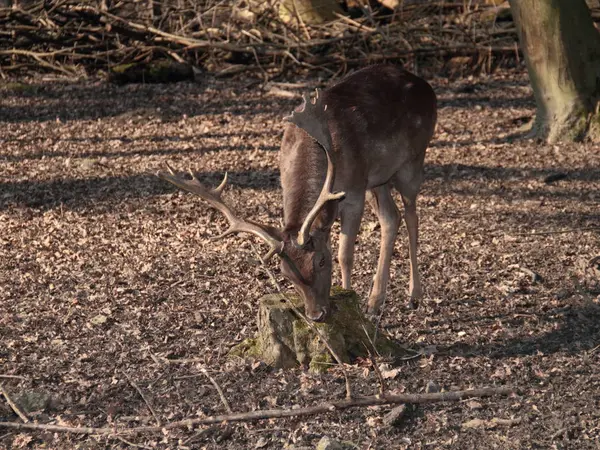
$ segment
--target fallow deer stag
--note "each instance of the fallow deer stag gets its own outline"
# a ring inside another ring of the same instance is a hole
[[[206,189],[193,174],[191,180],[176,175],[169,166],[169,173],[158,173],[161,178],[200,196],[225,215],[231,226],[221,237],[236,232],[252,233],[271,246],[267,258],[277,254],[281,257],[281,271],[293,284],[304,300],[307,316],[314,321],[322,321],[328,313],[332,271],[332,256],[329,243],[332,224],[338,216],[342,220],[339,253],[343,287],[350,290],[355,240],[359,230],[367,192],[381,225],[381,244],[378,265],[368,303],[368,312],[374,314],[380,309],[385,296],[394,244],[400,223],[400,214],[391,193],[393,186],[399,191],[404,205],[409,241],[410,271],[409,296],[416,301],[422,294],[417,259],[418,220],[416,210],[416,200],[423,178],[424,157],[435,127],[437,111],[435,92],[426,81],[400,68],[390,65],[374,65],[355,72],[322,92],[317,91],[314,103],[303,96],[303,104],[289,116],[280,151],[281,182],[283,191],[284,229],[280,230],[240,219],[220,197],[227,179],[215,190]]]

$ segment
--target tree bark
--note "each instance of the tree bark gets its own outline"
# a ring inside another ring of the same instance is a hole
[[[594,25],[585,0],[509,0],[525,58],[537,106],[537,113],[530,135],[552,142],[561,141],[579,141],[585,139],[600,141],[600,115],[598,111],[600,96],[600,34]]]

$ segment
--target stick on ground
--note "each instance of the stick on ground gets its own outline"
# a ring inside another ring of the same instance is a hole
[[[138,393],[146,405],[159,426],[161,425],[161,422],[151,405],[144,394],[135,382],[124,372],[122,372],[127,379],[130,384]]]
[[[221,388],[213,377],[208,373],[206,369],[201,369],[201,371],[209,380],[213,385],[217,391],[224,406],[227,412],[231,414],[233,412]]]
[[[199,425],[219,424],[225,422],[247,422],[268,419],[276,419],[315,415],[357,407],[365,407],[379,405],[408,403],[413,404],[441,402],[455,402],[470,398],[481,397],[489,397],[499,395],[508,395],[514,392],[514,388],[506,387],[491,388],[486,388],[436,393],[371,396],[322,403],[318,405],[295,409],[281,409],[261,410],[191,419],[168,423],[163,426],[146,426],[130,428],[116,428],[70,427],[46,424],[7,422],[0,422],[0,428],[9,428],[19,430],[38,430],[79,434],[98,435],[126,435],[140,433],[161,432],[166,429],[188,428]]]
[[[0,385],[0,392],[5,398],[8,404],[11,408],[21,419],[24,423],[26,423],[30,422],[29,418],[27,416],[12,399],[8,393],[5,389],[4,386]]]

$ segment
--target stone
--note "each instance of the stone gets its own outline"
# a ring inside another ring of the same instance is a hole
[[[396,427],[400,425],[407,412],[407,408],[405,404],[401,404],[394,408],[384,416],[383,421],[384,424],[390,427]]]
[[[345,446],[340,443],[326,436],[325,436],[321,438],[316,447],[316,450],[344,450]]]
[[[428,383],[425,390],[426,393],[437,393],[441,392],[441,388],[438,383],[432,380],[428,382]]]
[[[46,392],[38,391],[25,391],[18,394],[14,400],[21,410],[26,413],[32,413],[40,411],[48,411],[52,409],[56,406],[56,402],[52,395]]]
[[[366,317],[360,307],[359,298],[355,292],[334,287],[331,292],[330,300],[332,309],[330,316],[325,322],[308,325],[303,318],[299,317],[290,302],[304,314],[304,304],[296,293],[266,295],[260,299],[258,318],[258,333],[255,338],[247,339],[230,350],[230,357],[254,358],[276,368],[295,368],[299,366],[308,367],[311,372],[318,373],[324,372],[336,362],[313,327],[324,337],[342,361],[347,363],[358,357],[367,357],[369,348],[372,354],[378,354],[385,357],[394,357],[406,353],[402,347],[391,339],[382,329],[375,332],[375,326]],[[375,351],[371,342],[376,333]]]

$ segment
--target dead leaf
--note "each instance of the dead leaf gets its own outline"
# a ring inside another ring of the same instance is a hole
[[[265,437],[260,437],[258,441],[255,445],[255,449],[256,447],[258,449],[266,447],[269,443],[270,441],[264,438]]]
[[[397,377],[400,373],[401,372],[401,368],[399,366],[398,368],[394,368],[389,370],[382,371],[381,373],[383,378],[386,379],[393,379]]]
[[[107,322],[107,316],[106,316],[102,314],[99,314],[97,315],[91,319],[90,318],[90,323],[94,325],[99,325],[103,324]]]
[[[486,425],[486,421],[476,418],[463,423],[461,426],[464,428],[472,429],[477,428],[482,428]]]

